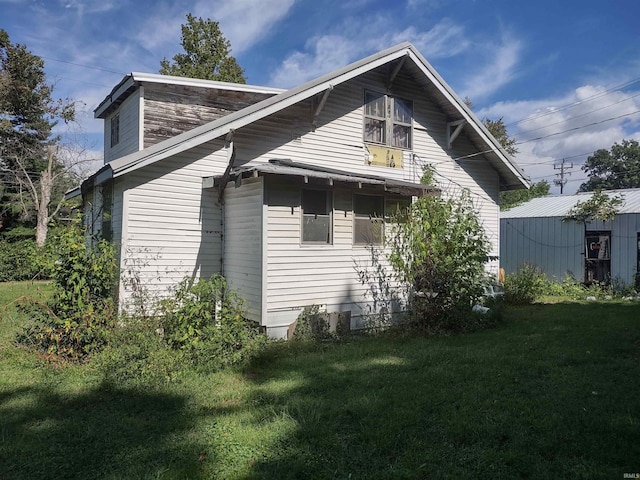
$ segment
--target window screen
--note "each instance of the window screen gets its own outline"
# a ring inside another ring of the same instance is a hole
[[[323,243],[327,244],[331,243],[331,213],[332,209],[329,192],[320,190],[302,190],[302,243]]]
[[[354,244],[381,244],[383,240],[384,218],[384,197],[371,195],[354,195]]]

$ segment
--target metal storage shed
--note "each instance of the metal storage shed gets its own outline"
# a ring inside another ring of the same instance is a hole
[[[627,283],[632,283],[640,268],[640,188],[605,191],[609,195],[619,196],[623,201],[614,219],[608,222],[596,221],[585,224],[563,220],[571,208],[590,199],[593,192],[562,196],[550,196],[537,198],[500,214],[500,264],[506,273],[510,273],[526,262],[538,266],[551,278],[561,279],[570,274],[581,282],[600,281],[617,278]]]

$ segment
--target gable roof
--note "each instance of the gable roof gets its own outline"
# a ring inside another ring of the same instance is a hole
[[[500,213],[500,219],[517,218],[554,217],[564,217],[579,202],[583,203],[591,198],[594,192],[582,192],[572,195],[554,195],[535,198],[523,204]],[[625,189],[602,191],[609,196],[618,196],[622,198],[623,202],[618,209],[618,214],[640,213],[640,188],[634,189]]]
[[[477,154],[485,157],[498,172],[502,189],[528,188],[529,184],[521,170],[482,124],[411,43],[403,43],[370,56],[313,80],[242,109],[142,150],[114,160],[104,166],[98,173],[107,176],[117,177],[179,153],[209,141],[226,135],[230,132],[259,120],[383,65],[403,60],[403,65],[426,92],[432,96],[451,121],[463,120],[467,123],[464,128],[467,134],[478,150]]]

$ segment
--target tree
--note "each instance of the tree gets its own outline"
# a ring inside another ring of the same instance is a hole
[[[598,150],[589,156],[582,169],[590,178],[579,187],[580,192],[594,191],[600,189],[604,190],[640,187],[640,144],[635,140],[623,140],[621,144],[616,143],[612,146],[610,151],[603,149]]]
[[[524,189],[500,192],[500,210],[506,210],[535,198],[548,195],[550,190],[550,186],[546,179],[531,185],[530,189]],[[494,120],[486,118],[482,121],[485,126],[501,145],[509,155],[514,156],[518,153],[515,139],[509,136],[507,128],[502,119]]]
[[[69,122],[75,118],[75,104],[67,99],[56,99],[52,98],[53,86],[47,83],[43,60],[27,50],[26,46],[12,44],[6,31],[0,29],[0,121],[0,169],[3,185],[1,202],[3,218],[19,216],[25,222],[35,216],[37,246],[43,246],[46,239],[49,222],[61,207],[64,196],[61,187],[68,172],[58,160],[56,146],[60,139],[52,133],[59,121]]]
[[[501,118],[497,120],[492,120],[486,117],[482,122],[489,131],[498,141],[506,152],[511,156],[515,156],[519,151],[515,145],[515,139],[509,136],[506,126]]]
[[[586,224],[596,220],[604,222],[612,220],[618,212],[619,208],[623,203],[623,198],[618,195],[609,196],[600,190],[596,190],[589,200],[583,202],[579,201],[570,210],[563,219],[563,221],[574,221],[580,223]]]
[[[243,70],[237,63],[235,57],[231,56],[231,46],[229,41],[225,38],[220,29],[218,23],[209,19],[195,18],[190,12],[187,16],[187,24],[182,25],[182,35],[181,44],[185,52],[174,55],[172,64],[166,57],[161,62],[160,74],[238,83],[246,83]]]
[[[523,189],[506,191],[500,192],[500,210],[507,210],[535,198],[542,197],[548,195],[550,191],[550,185],[546,180],[542,180],[539,182],[533,183],[529,189]]]
[[[427,195],[419,198],[403,213],[396,217],[387,239],[388,259],[397,279],[408,288],[408,297],[410,301],[411,317],[417,326],[429,330],[459,331],[465,329],[473,305],[477,303],[483,292],[486,276],[485,266],[490,257],[490,243],[469,195],[464,191],[461,196],[446,198],[436,195]]]

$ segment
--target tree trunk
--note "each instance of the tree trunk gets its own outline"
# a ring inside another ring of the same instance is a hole
[[[43,247],[46,241],[48,232],[49,212],[49,208],[53,186],[52,172],[50,167],[41,173],[40,180],[40,197],[39,202],[36,202],[37,213],[36,220],[36,243],[37,247]]]

